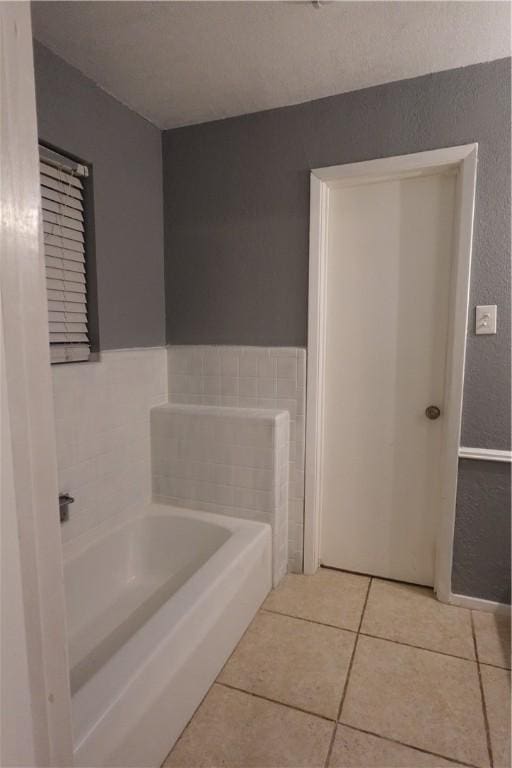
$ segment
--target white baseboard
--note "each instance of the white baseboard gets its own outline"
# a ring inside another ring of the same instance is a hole
[[[459,458],[472,459],[497,462],[504,462],[508,463],[512,462],[512,451],[508,450],[488,449],[483,448],[461,447],[459,449]]]
[[[451,605],[503,615],[511,615],[511,607],[510,605],[479,598],[458,594],[450,593],[448,601]]]

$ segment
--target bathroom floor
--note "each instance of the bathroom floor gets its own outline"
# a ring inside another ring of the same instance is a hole
[[[270,594],[165,762],[165,768],[282,768],[289,766],[344,768],[452,768],[458,765],[504,768],[510,764],[510,626],[508,618],[438,603],[428,589],[321,568],[314,576],[288,575],[281,586]]]

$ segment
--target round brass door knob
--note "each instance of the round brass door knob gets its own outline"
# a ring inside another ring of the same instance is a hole
[[[425,409],[425,414],[429,420],[435,420],[439,418],[441,412],[439,407],[434,405],[430,405]]]

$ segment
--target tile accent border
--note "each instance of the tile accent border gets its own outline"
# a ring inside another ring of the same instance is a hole
[[[288,569],[299,574],[303,569],[305,422],[306,351],[302,348],[289,347],[209,346],[168,346],[168,368],[169,402],[176,403],[288,410],[290,418],[290,446],[288,524]]]

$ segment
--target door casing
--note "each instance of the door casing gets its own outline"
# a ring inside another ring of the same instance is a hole
[[[15,617],[15,623],[2,622],[2,653],[10,652],[8,675],[2,675],[2,727],[6,721],[10,726],[2,732],[1,765],[31,765],[68,768],[74,764],[61,535],[58,508],[57,462],[53,400],[49,351],[49,335],[42,236],[36,109],[30,4],[26,2],[0,3],[0,91],[1,95],[0,128],[1,203],[0,232],[0,285],[1,299],[0,327],[2,406],[0,484],[2,488],[2,548],[9,547],[8,557],[2,551],[2,617]],[[8,538],[4,537],[4,522],[8,522]]]
[[[434,587],[438,600],[451,602],[451,580],[458,464],[460,440],[463,389],[475,199],[478,144],[467,145],[311,170],[307,394],[306,431],[304,570],[306,574],[314,573],[319,566],[322,496],[322,469],[326,318],[326,274],[329,216],[329,191],[335,186],[395,179],[452,169],[457,171],[453,252],[450,291],[445,389],[446,395],[442,440],[440,505],[437,524]]]

